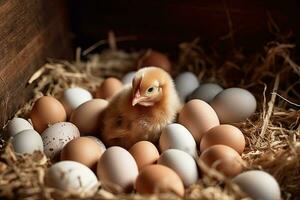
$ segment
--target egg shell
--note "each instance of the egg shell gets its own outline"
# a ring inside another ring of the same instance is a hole
[[[92,190],[96,190],[98,185],[98,181],[96,176],[89,168],[82,164],[77,162],[71,161],[60,161],[53,165],[46,171],[45,178],[45,182],[47,186],[59,189],[65,191],[81,194],[85,192],[91,192]]]
[[[98,162],[97,169],[97,174],[103,185],[105,189],[115,192],[120,189],[124,192],[128,192],[133,189],[133,185],[135,181],[138,174],[138,168],[136,162],[130,153],[126,150],[118,146],[114,146],[107,149],[103,154]]]
[[[92,99],[92,100],[85,102],[72,112],[70,119],[70,122],[74,123],[78,128],[79,129],[81,134],[86,135],[90,133],[96,133],[98,128],[99,118],[99,116],[104,109],[105,109],[108,104],[107,100],[101,99]]]
[[[171,65],[170,61],[166,55],[160,52],[152,50],[148,50],[139,60],[138,69],[145,67],[154,66],[161,68],[168,72],[171,72]]]
[[[12,140],[12,144],[13,148],[16,153],[25,154],[25,153],[30,154],[31,154],[35,151],[42,151],[43,153],[43,142],[41,137],[39,133],[32,129],[28,129],[20,132],[14,136]]]
[[[34,104],[32,109],[30,113],[30,117],[33,124],[34,129],[41,133],[50,125],[60,122],[66,121],[66,114],[65,110],[63,106],[58,100],[53,97],[49,96],[43,96],[38,99]]]
[[[131,84],[132,84],[132,82],[135,76],[136,72],[137,71],[133,71],[126,73],[122,78],[122,82],[124,85]]]
[[[92,139],[87,137],[78,137],[67,143],[62,150],[60,156],[61,160],[70,160],[78,162],[83,164],[93,170],[96,171],[97,163],[103,153],[104,153],[105,149],[101,149],[95,140]]]
[[[60,152],[67,143],[72,140],[80,136],[80,133],[77,127],[73,124],[69,122],[60,122],[53,125],[48,128],[41,134],[44,145],[44,151],[46,155],[47,156],[52,159],[56,159]]]
[[[199,82],[198,79],[193,73],[189,72],[184,72],[180,74],[175,78],[175,83],[176,89],[180,98],[184,102],[188,95],[189,95],[199,86]]]
[[[234,149],[240,154],[244,151],[245,145],[245,139],[243,133],[236,127],[231,125],[227,125],[223,124],[225,125],[220,125],[212,128],[206,133],[204,135],[201,140],[200,145],[200,151],[202,152],[209,147],[218,144],[220,144],[228,146]]]
[[[253,199],[270,200],[280,200],[281,198],[281,194],[279,185],[275,178],[269,174],[263,171],[255,170],[250,170],[252,171],[247,171],[240,174],[236,176],[233,180],[234,184],[235,183],[246,193]]]
[[[16,118],[14,118],[8,122],[6,129],[8,134],[8,137],[12,137],[21,132],[22,131],[26,130],[33,129],[32,125],[26,120],[22,118],[14,117]]]
[[[97,90],[96,93],[96,98],[106,99],[110,99],[112,97],[121,90],[123,86],[122,82],[119,79],[111,77],[106,79],[105,79]]]
[[[182,125],[180,124],[174,123],[166,126],[163,130],[159,140],[159,145],[161,152],[162,152],[168,149],[178,149],[186,152],[192,156],[195,157],[197,154],[197,150],[196,143],[193,137],[189,131]]]
[[[158,165],[150,165],[145,167],[139,174],[136,180],[135,187],[136,185],[136,190],[138,193],[145,194],[150,194],[159,192],[160,193],[173,192],[179,196],[183,196],[184,194],[184,186],[182,181],[178,175],[171,169],[165,166],[156,164]]]
[[[204,101],[208,103],[213,100],[214,97],[223,90],[223,88],[217,84],[213,83],[204,83],[206,84],[202,84],[191,93],[188,98],[190,100],[195,99],[199,99]]]
[[[104,151],[106,150],[106,148],[103,142],[98,138],[94,136],[87,136],[85,137],[90,138],[96,142],[101,150]]]
[[[219,171],[223,173],[227,176],[230,177],[234,176],[238,174],[242,171],[243,167],[242,166],[242,160],[240,156],[235,150],[230,147],[223,145],[215,145],[208,148],[201,154],[199,159],[205,163],[208,167],[212,167]],[[204,169],[202,168],[202,170],[206,170]]]
[[[72,88],[65,89],[62,96],[62,103],[66,111],[68,117],[70,116],[72,111],[82,104],[92,99],[93,98],[91,94],[88,90],[82,88],[76,87]]]
[[[199,178],[198,169],[197,165],[194,159],[187,153],[183,151],[175,149],[169,149],[162,153],[158,160],[158,164],[160,164],[168,167],[175,171],[183,181],[185,187],[187,187],[197,182],[198,178]]]
[[[159,153],[157,149],[151,142],[145,141],[141,141],[139,142],[138,142],[131,147],[129,151],[134,158],[137,164],[139,170],[148,165],[153,164],[156,162],[159,157]]]
[[[186,103],[182,109],[179,114],[178,122],[186,127],[191,133],[195,139],[197,143],[199,143],[201,138],[203,135],[205,133],[210,129],[216,126],[220,125],[220,123],[217,115],[211,106],[202,100],[195,99]]]
[[[216,112],[219,118],[221,123],[230,123],[239,122],[244,120],[249,117],[255,112],[257,104],[256,101],[255,97],[248,91],[244,89],[240,88],[228,88],[219,93],[210,103],[213,108]]]

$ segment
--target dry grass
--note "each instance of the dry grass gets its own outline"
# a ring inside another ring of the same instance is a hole
[[[242,130],[246,137],[247,145],[246,149],[242,156],[245,161],[245,168],[250,169],[262,169],[272,174],[279,181],[284,199],[297,199],[300,195],[300,124],[299,97],[300,71],[300,67],[294,63],[290,55],[293,45],[273,42],[266,45],[264,52],[252,55],[245,55],[241,52],[234,51],[225,58],[216,54],[207,55],[199,45],[197,39],[190,43],[182,43],[180,46],[179,59],[173,63],[175,75],[178,71],[190,70],[197,74],[202,82],[209,81],[216,82],[225,87],[235,86],[248,89],[256,96],[258,103],[257,112],[247,121],[235,124]],[[64,88],[76,85],[94,92],[105,76],[113,76],[120,77],[127,71],[131,71],[141,52],[128,53],[118,50],[114,48],[104,51],[100,54],[90,56],[86,62],[82,62],[78,57],[75,62],[52,60],[35,73],[28,83],[35,84],[34,96],[16,115],[26,117],[34,101],[43,94],[48,94],[59,97]],[[45,186],[43,179],[47,167],[50,163],[43,154],[37,152],[33,155],[15,156],[9,143],[2,151],[0,163],[0,197],[15,199],[140,199],[181,199],[173,194],[155,194],[148,196],[143,196],[136,194],[123,194],[115,195],[100,188],[96,191],[89,194],[77,195],[56,190]],[[206,169],[199,182],[186,190],[185,199],[229,200],[242,199],[249,199],[228,179],[214,170]]]

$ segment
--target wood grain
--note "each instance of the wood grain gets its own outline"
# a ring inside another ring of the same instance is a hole
[[[11,117],[19,107],[25,103],[32,94],[31,89],[26,83],[30,77],[39,67],[45,63],[46,59],[50,57],[59,58],[68,58],[72,52],[70,42],[70,33],[68,27],[68,16],[65,2],[58,0],[46,1],[32,0],[28,1],[9,0],[0,2],[0,114],[0,128]]]

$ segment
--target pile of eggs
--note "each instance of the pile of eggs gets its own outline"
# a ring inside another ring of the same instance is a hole
[[[230,124],[242,121],[251,116],[256,111],[256,100],[250,92],[241,88],[230,88],[224,89],[216,83],[207,83],[199,84],[198,78],[192,72],[183,72],[176,77],[175,84],[178,93],[182,101],[186,102],[179,113],[177,123],[168,124],[163,130],[157,146],[147,141],[139,141],[128,150],[117,146],[107,148],[95,135],[98,130],[99,115],[108,104],[109,99],[126,85],[131,83],[135,73],[134,71],[128,73],[120,80],[111,77],[104,80],[94,96],[87,90],[77,87],[66,89],[59,100],[50,96],[42,96],[34,103],[29,117],[31,122],[21,118],[13,118],[7,125],[8,136],[12,138],[12,145],[17,154],[30,154],[37,150],[42,152],[55,163],[46,171],[45,182],[48,186],[71,192],[82,192],[95,190],[99,187],[98,180],[105,189],[114,192],[130,192],[134,190],[139,193],[146,194],[158,192],[172,192],[180,196],[184,196],[184,189],[198,182],[202,172],[208,167],[214,168],[229,177],[254,199],[280,199],[280,187],[274,178],[266,172],[254,170],[243,172],[243,162],[241,156],[245,147],[245,138],[240,129]],[[139,63],[140,67],[149,65],[160,66],[170,73],[171,65],[166,55],[153,51],[142,57]]]

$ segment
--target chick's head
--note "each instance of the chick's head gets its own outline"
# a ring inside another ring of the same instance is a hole
[[[165,71],[157,67],[147,67],[139,70],[136,74],[133,80],[132,85],[133,96],[132,101],[132,106],[138,105],[145,106],[153,106],[163,98],[164,92],[169,86],[169,81],[173,82],[169,74]]]

